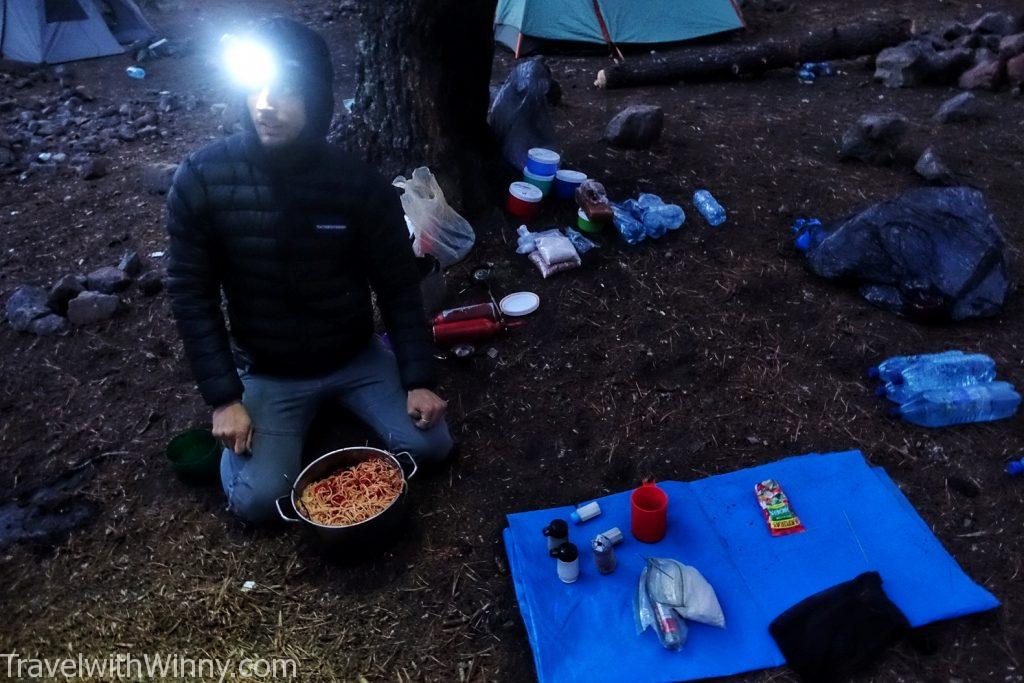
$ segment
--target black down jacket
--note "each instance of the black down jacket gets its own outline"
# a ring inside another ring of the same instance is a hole
[[[324,93],[315,89],[329,86],[330,63],[326,85],[323,64],[315,64],[304,73],[321,76],[306,83],[308,107],[314,107],[301,140],[285,150],[266,151],[249,123],[246,132],[218,141],[189,156],[178,169],[167,199],[170,242],[169,288],[172,310],[198,387],[207,404],[219,406],[241,398],[242,391],[230,340],[255,373],[289,377],[313,377],[338,369],[366,346],[373,331],[372,288],[397,358],[402,382],[407,389],[433,386],[435,381],[432,342],[422,306],[418,272],[396,190],[376,172],[352,156],[326,143],[324,137],[331,113],[323,114]],[[297,35],[300,62],[324,58],[326,47],[310,55],[310,39],[289,21],[283,28]],[[222,290],[230,324],[230,339],[221,308]]]

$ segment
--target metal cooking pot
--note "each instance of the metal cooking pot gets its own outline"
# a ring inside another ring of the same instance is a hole
[[[407,504],[408,482],[415,474],[418,468],[408,451],[396,454],[370,447],[350,447],[329,452],[310,463],[297,477],[289,494],[276,499],[276,505],[280,518],[291,523],[302,523],[315,531],[322,542],[330,546],[367,545],[377,544],[392,534],[405,515]],[[356,524],[341,526],[322,525],[306,518],[300,511],[299,504],[301,493],[307,485],[331,475],[340,468],[352,466],[371,459],[383,459],[397,468],[403,475],[403,485],[401,493],[389,506],[374,516]],[[411,466],[411,470],[407,475],[399,456],[406,456]]]

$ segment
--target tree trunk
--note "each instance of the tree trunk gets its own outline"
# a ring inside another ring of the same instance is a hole
[[[358,0],[363,26],[359,50],[358,83],[349,131],[349,146],[358,147],[385,175],[407,174],[417,166],[426,165],[433,171],[452,206],[471,214],[481,209],[487,195],[484,177],[485,162],[494,155],[495,146],[486,120],[494,47],[492,29],[496,0]]]
[[[813,32],[797,38],[785,40],[771,40],[750,45],[715,47],[678,53],[649,59],[628,61],[600,71],[595,86],[609,89],[642,85],[674,83],[682,80],[695,81],[731,78],[738,76],[758,74],[771,69],[791,67],[799,63],[852,58],[872,54],[905,41],[911,37],[911,24],[907,19],[842,26],[825,31]]]

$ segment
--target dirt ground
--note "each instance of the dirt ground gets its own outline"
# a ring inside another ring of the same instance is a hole
[[[788,70],[750,81],[601,92],[591,85],[606,56],[557,56],[548,61],[565,94],[555,120],[569,163],[604,181],[616,198],[647,190],[683,204],[696,187],[709,187],[730,211],[729,223],[711,230],[690,209],[685,227],[661,241],[632,248],[610,242],[580,270],[545,281],[512,248],[516,223],[499,212],[477,223],[478,244],[469,261],[495,263],[495,292],[536,290],[544,303],[527,328],[509,332],[493,344],[498,353],[444,365],[442,389],[463,454],[450,469],[414,483],[408,534],[381,557],[353,565],[325,562],[309,539],[292,528],[251,530],[228,515],[218,486],[189,487],[173,477],[162,451],[171,435],[209,420],[184,363],[165,297],[131,296],[127,313],[64,337],[36,338],[0,326],[0,489],[8,502],[25,502],[38,487],[63,480],[96,516],[65,538],[14,544],[0,550],[0,649],[33,655],[179,652],[191,657],[294,656],[302,680],[523,681],[535,677],[531,656],[511,586],[500,536],[505,513],[574,502],[629,488],[643,477],[690,480],[801,453],[859,448],[872,463],[884,467],[966,572],[1004,602],[998,611],[932,628],[933,654],[902,645],[886,655],[863,681],[1024,681],[1024,485],[1002,474],[1004,463],[1023,449],[1020,417],[993,424],[929,431],[887,419],[864,377],[864,368],[890,355],[954,347],[991,354],[1006,380],[1023,385],[1024,304],[1014,295],[1001,317],[954,326],[923,327],[870,307],[852,291],[819,281],[805,271],[790,244],[788,227],[796,216],[841,217],[920,183],[906,162],[887,168],[837,162],[836,149],[843,129],[865,112],[899,111],[911,120],[910,148],[933,144],[967,182],[984,190],[1018,263],[1024,223],[1020,194],[1024,161],[1024,100],[1002,93],[980,95],[997,113],[982,123],[939,125],[930,116],[954,88],[884,89],[860,63],[841,64],[841,74],[806,87]],[[163,200],[138,188],[142,163],[177,160],[220,133],[210,105],[225,99],[214,65],[200,52],[150,63],[144,82],[125,78],[128,56],[75,64],[78,80],[104,101],[119,103],[163,90],[198,94],[204,105],[165,118],[171,137],[119,147],[106,178],[0,176],[0,298],[22,283],[47,284],[63,274],[115,264],[126,247],[146,254],[165,249]],[[358,17],[341,12],[328,19],[314,0],[186,1],[182,10],[150,16],[166,35],[206,40],[248,19],[284,10],[329,34],[340,74],[338,100],[350,96]],[[781,13],[750,12],[747,39],[868,16],[888,3],[815,0]],[[660,103],[667,113],[664,138],[648,152],[614,152],[599,139],[606,121],[627,103]],[[1015,0],[984,2],[907,0],[899,10],[926,25],[1016,6]],[[310,452],[359,439],[328,414]],[[448,274],[451,304],[477,301],[462,264]],[[42,84],[18,91],[0,82],[0,96],[25,99],[57,86]],[[796,680],[784,669],[736,678],[747,681]],[[495,81],[503,79],[513,60],[503,52],[496,57]],[[573,213],[566,207],[548,217],[565,223]]]

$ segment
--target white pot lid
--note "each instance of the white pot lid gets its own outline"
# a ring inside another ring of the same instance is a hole
[[[540,300],[537,294],[530,292],[517,292],[506,296],[499,302],[499,307],[503,314],[514,317],[525,316],[537,310],[539,306]]]

